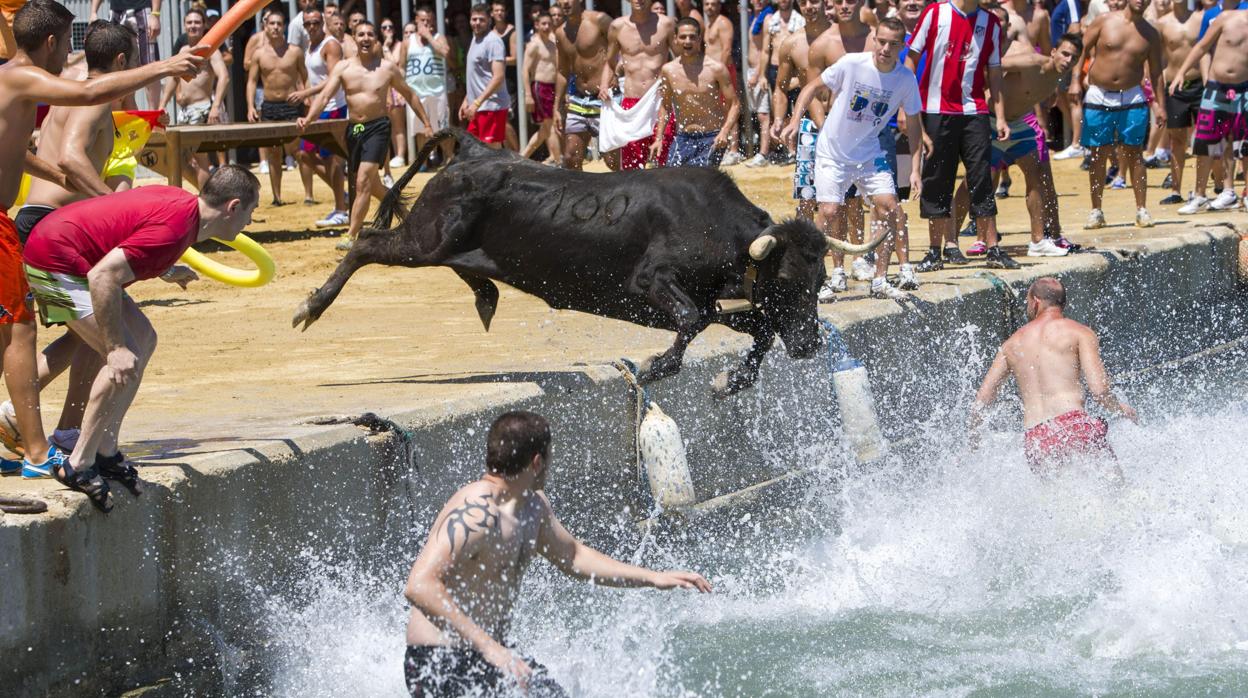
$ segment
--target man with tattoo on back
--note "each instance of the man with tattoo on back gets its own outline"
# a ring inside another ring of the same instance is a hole
[[[534,553],[545,557],[566,575],[605,586],[695,589],[706,594],[712,587],[702,576],[691,572],[659,572],[617,561],[575,539],[558,520],[544,491],[550,456],[551,431],[546,418],[530,412],[514,411],[497,417],[487,436],[486,471],[480,479],[456,491],[438,515],[409,575],[404,596],[413,605],[406,633],[407,649],[403,668],[411,696],[495,695],[518,683],[531,696],[563,696],[567,694],[535,662],[514,653],[507,643],[512,613],[525,572]]]

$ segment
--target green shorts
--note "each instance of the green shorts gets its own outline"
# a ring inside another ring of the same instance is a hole
[[[45,326],[64,324],[68,322],[82,319],[94,313],[87,278],[70,274],[55,272],[47,272],[24,264],[27,280],[36,301],[40,319]]]

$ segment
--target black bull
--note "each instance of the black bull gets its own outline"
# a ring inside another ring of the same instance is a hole
[[[816,295],[824,279],[825,237],[811,224],[797,220],[775,224],[766,212],[752,204],[725,174],[712,169],[688,168],[596,174],[545,167],[509,152],[490,149],[459,129],[439,132],[425,147],[385,198],[371,227],[367,227],[323,287],[315,290],[296,312],[292,324],[308,326],[322,315],[357,268],[373,263],[408,267],[445,266],[454,270],[474,292],[477,310],[487,332],[499,297],[495,279],[538,297],[555,309],[570,309],[677,332],[674,345],[642,370],[641,381],[652,381],[678,373],[688,344],[713,321],[753,336],[753,346],[739,367],[715,379],[716,394],[727,395],[754,384],[760,364],[778,333],[792,358],[808,358],[820,348]],[[401,192],[434,148],[448,137],[458,141],[459,150],[453,161],[429,181],[397,228],[389,229],[391,219],[402,207]],[[754,306],[746,312],[718,314],[717,300],[748,297]],[[858,246],[832,241],[846,252],[866,252],[881,241]]]

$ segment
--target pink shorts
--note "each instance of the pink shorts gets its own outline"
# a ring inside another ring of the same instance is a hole
[[[1103,419],[1092,417],[1082,410],[1072,410],[1033,427],[1025,432],[1025,454],[1030,465],[1034,469],[1060,461],[1077,454],[1089,455],[1096,454],[1114,458],[1114,454],[1107,441],[1107,425]]]
[[[1043,163],[1049,161],[1050,157],[1046,134],[1034,112],[1031,112],[1024,115],[1023,120],[1033,128],[1036,134],[1036,144],[1037,148],[1036,155],[1037,161]]]

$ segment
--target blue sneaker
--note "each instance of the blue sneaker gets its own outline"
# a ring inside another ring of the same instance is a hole
[[[4,457],[0,457],[0,475],[14,475],[18,473],[22,470],[23,464],[21,460],[12,460]]]
[[[68,464],[69,455],[54,445],[49,445],[47,461],[37,465],[31,463],[28,458],[22,461],[22,479],[49,479],[54,477],[54,468]]]

